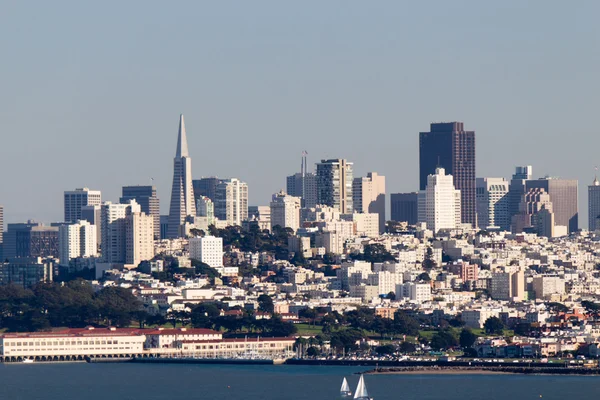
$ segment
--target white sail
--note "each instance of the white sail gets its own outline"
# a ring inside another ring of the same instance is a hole
[[[350,388],[348,383],[345,377],[344,377],[340,391],[342,393],[348,393],[350,392]]]
[[[354,397],[354,399],[370,399],[367,390],[366,385],[364,381],[364,376],[362,375],[361,374],[358,384]]]

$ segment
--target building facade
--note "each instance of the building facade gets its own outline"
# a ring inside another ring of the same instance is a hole
[[[412,192],[410,193],[395,193],[390,195],[390,200],[391,220],[399,222],[406,222],[410,225],[413,225],[417,223],[418,215],[418,196],[417,192]]]
[[[509,200],[509,217],[512,221],[512,217],[520,212],[520,204],[524,194],[526,193],[526,181],[532,179],[532,166],[519,166],[515,168],[515,172],[512,176],[509,186],[509,192],[508,196]]]
[[[588,186],[588,228],[591,232],[600,228],[599,217],[600,219],[600,180],[599,182],[596,176],[592,184],[593,185]]]
[[[221,179],[217,177],[201,177],[203,178],[193,180],[192,182],[195,200],[197,202],[200,197],[203,196],[207,197],[214,202],[216,198],[216,188]]]
[[[59,226],[59,253],[60,265],[68,267],[70,259],[77,258],[96,257],[98,248],[96,237],[97,232],[95,226],[86,221],[78,221],[80,222]]]
[[[380,175],[375,172],[369,172],[366,177],[361,177],[353,179],[353,202],[354,210],[359,213],[373,213],[378,215],[379,220],[378,225],[379,233],[384,233],[386,220],[385,210],[386,204],[385,198],[386,194],[385,176]]]
[[[311,208],[316,206],[318,197],[317,192],[317,183],[316,174],[307,172],[305,174],[297,173],[286,178],[286,191],[289,195],[302,198],[302,208]]]
[[[427,227],[435,233],[442,229],[456,229],[461,220],[460,215],[461,209],[460,200],[461,198],[459,190],[455,189],[452,175],[446,175],[444,168],[437,168],[434,175],[429,175],[427,185],[424,191],[419,193],[419,216],[420,222],[425,222]]]
[[[3,248],[4,252],[3,258],[32,257],[58,257],[59,254],[58,235],[59,228],[55,226],[46,226],[40,223],[31,221],[26,223],[16,223],[7,225],[7,231],[4,237]]]
[[[475,136],[475,131],[465,131],[462,122],[452,122],[450,123],[431,123],[430,132],[421,132],[419,136],[419,143],[420,191],[425,190],[429,175],[434,174],[438,167],[444,168],[448,174],[454,176],[454,185],[461,194],[461,222],[476,226],[476,178],[475,169],[476,165]]]
[[[79,188],[72,191],[64,191],[64,222],[76,222],[82,219],[81,212],[82,207],[87,206],[101,205],[101,191],[91,190],[88,188]]]
[[[548,194],[552,203],[555,216],[555,224],[567,227],[569,233],[578,231],[578,181],[547,177],[542,179],[528,180],[526,183],[526,189],[544,189]]]
[[[154,256],[154,237],[155,233],[154,224],[155,217],[141,212],[132,212],[125,218],[125,225],[126,255],[125,264],[137,266],[143,261],[151,260]]]
[[[157,194],[156,186],[124,186],[122,189],[122,195],[120,199],[120,203],[127,204],[129,200],[135,200],[140,206],[143,213],[152,217],[153,219],[154,233],[153,235],[155,240],[160,240],[160,203]]]
[[[204,237],[190,238],[189,243],[189,248],[190,258],[203,262],[213,268],[218,268],[223,267],[223,239],[212,236],[206,236]]]
[[[273,195],[270,205],[270,210],[271,228],[278,226],[285,228],[290,228],[295,232],[300,226],[300,218],[301,198],[299,197],[291,196],[282,191]]]
[[[509,185],[505,178],[477,178],[476,183],[477,213],[478,227],[481,229],[498,228],[505,231],[510,229],[509,202]]]
[[[323,160],[317,164],[317,169],[316,171],[318,194],[317,202],[321,205],[325,205],[336,208],[343,214],[348,214],[353,212],[352,194],[353,184],[353,163],[347,161],[343,159],[331,159]]]
[[[235,178],[221,180],[217,185],[216,190],[214,204],[215,217],[222,221],[225,221],[228,226],[241,226],[243,221],[248,219],[248,184]]]

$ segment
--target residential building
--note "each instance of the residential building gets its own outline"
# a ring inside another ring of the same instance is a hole
[[[93,257],[97,256],[98,247],[96,237],[97,232],[95,226],[86,221],[77,221],[79,222],[59,226],[59,253],[60,265],[64,266],[68,266],[71,259]]]
[[[565,295],[565,280],[558,276],[537,276],[533,278],[532,286],[536,297],[536,299],[549,299],[553,295]]]
[[[599,221],[600,215],[600,181],[595,177],[592,185],[588,186],[588,227],[589,231],[594,231],[600,229],[600,225]]]
[[[189,245],[190,258],[203,262],[213,268],[218,268],[223,267],[223,239],[212,236],[206,236],[202,237],[190,238]]]
[[[544,189],[549,196],[553,206],[553,211],[555,215],[555,225],[567,226],[569,234],[578,230],[578,180],[568,180],[549,177],[540,179],[526,181],[526,189]]]
[[[343,159],[331,159],[323,160],[317,164],[316,176],[317,178],[318,196],[317,200],[320,205],[326,205],[335,208],[343,214],[352,213],[354,209],[352,202],[353,168],[353,163],[347,161]]]
[[[180,115],[178,138],[176,153],[174,160],[174,168],[171,198],[168,227],[168,237],[173,238],[184,237],[186,220],[188,216],[196,215],[194,195],[192,184],[192,170],[191,159],[189,154],[185,126],[183,115]]]
[[[409,193],[399,193],[391,194],[390,197],[391,221],[406,222],[410,225],[414,225],[417,223],[418,215],[418,196],[417,192],[413,192]]]
[[[101,191],[91,190],[88,188],[78,188],[73,191],[64,191],[64,222],[76,222],[82,219],[81,212],[82,207],[86,206],[101,205]]]
[[[397,298],[405,298],[412,302],[421,303],[431,301],[431,285],[428,283],[404,282],[406,283],[398,284],[396,286],[395,293]]]
[[[120,203],[127,204],[129,200],[135,200],[140,206],[143,213],[152,217],[153,219],[154,232],[153,234],[154,240],[160,240],[160,203],[157,194],[156,186],[124,186],[122,189],[122,196],[120,199]]]
[[[512,222],[512,217],[518,214],[520,211],[519,207],[524,194],[526,193],[526,181],[532,179],[532,166],[518,166],[516,168],[509,185],[509,191],[508,196],[509,200],[509,217]]]
[[[208,197],[201,194],[197,199],[196,206],[196,215],[202,218],[206,218],[206,222],[208,226],[215,224],[214,204],[212,200]]]
[[[509,202],[509,185],[505,178],[476,178],[477,215],[478,226],[482,229],[500,229],[506,231],[510,229]]]
[[[216,185],[214,205],[215,217],[222,221],[225,221],[227,225],[234,226],[241,226],[243,221],[248,218],[248,185],[235,177],[230,179],[223,179]]]
[[[125,263],[128,265],[138,266],[143,261],[151,260],[154,256],[154,237],[155,233],[154,224],[155,217],[152,215],[148,215],[142,212],[132,212],[125,217],[126,241],[126,256]]]
[[[522,270],[514,271],[507,271],[492,273],[490,296],[495,300],[516,301],[521,301],[525,299],[525,284],[524,273]]]
[[[466,262],[459,262],[451,264],[448,267],[449,271],[454,274],[459,276],[463,282],[472,281],[477,281],[478,277],[479,266],[477,264],[473,264]]]
[[[193,180],[192,182],[195,200],[197,204],[200,197],[203,196],[207,197],[214,202],[216,198],[216,185],[222,180],[217,177],[201,177],[203,178]]]
[[[248,219],[249,223],[257,224],[258,228],[262,231],[266,230],[270,232],[271,226],[271,210],[270,206],[248,206]]]
[[[302,208],[312,208],[316,206],[318,197],[317,188],[317,180],[315,174],[307,171],[307,162],[306,158],[307,154],[304,150],[302,154],[301,172],[287,177],[286,180],[286,191],[290,196],[300,197],[302,202],[301,204]]]
[[[472,328],[479,329],[483,328],[485,323],[489,318],[494,317],[498,317],[501,309],[482,308],[484,307],[470,310],[464,310],[462,313],[461,318],[464,323],[466,327]]]
[[[376,213],[360,213],[356,212],[352,214],[343,214],[341,219],[354,222],[354,232],[357,236],[374,238],[379,236],[379,229],[380,215]]]
[[[451,122],[449,123],[431,123],[429,132],[421,132],[419,136],[419,157],[420,191],[425,190],[428,182],[428,176],[435,173],[437,168],[443,168],[448,174],[453,176],[455,188],[461,192],[461,222],[476,226],[476,170],[475,131],[465,131],[462,122]]]
[[[97,244],[100,249],[101,245],[102,231],[101,216],[101,205],[93,205],[91,206],[85,206],[81,208],[81,220],[86,221],[91,225],[95,226],[96,230],[96,238]]]
[[[437,168],[434,175],[429,175],[427,186],[423,191],[419,193],[419,220],[426,223],[427,229],[431,230],[435,233],[443,229],[456,229],[461,220],[460,214],[461,210],[460,195],[460,191],[454,188],[453,175],[446,175],[444,168]]]
[[[25,223],[12,223],[7,225],[7,230],[4,239],[3,248],[4,252],[3,259],[10,259],[20,257],[58,257],[59,252],[58,237],[59,228],[56,226],[48,226],[32,221]]]
[[[278,226],[285,228],[290,228],[295,232],[300,226],[300,218],[301,198],[299,197],[291,196],[282,191],[273,195],[270,205],[270,210],[271,228]]]
[[[354,210],[359,213],[372,213],[377,214],[379,219],[378,226],[379,233],[384,233],[386,220],[385,213],[385,209],[386,205],[385,198],[386,189],[385,184],[385,176],[378,175],[376,172],[369,172],[366,177],[353,178],[353,202]]]
[[[3,255],[3,243],[4,225],[4,210],[3,206],[0,205],[0,261],[4,260]]]

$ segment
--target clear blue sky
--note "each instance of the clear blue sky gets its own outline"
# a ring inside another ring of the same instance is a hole
[[[185,114],[194,176],[238,177],[249,183],[250,204],[267,204],[271,194],[284,187],[286,175],[299,170],[301,150],[308,150],[310,163],[326,157],[347,158],[355,163],[356,177],[373,170],[387,176],[388,193],[418,189],[418,132],[428,129],[430,122],[459,120],[477,133],[477,176],[510,176],[515,165],[533,164],[535,176],[549,175],[580,179],[580,226],[587,227],[587,189],[599,161],[600,134],[595,119],[599,110],[600,74],[600,1],[524,1],[317,1],[287,2],[274,0],[225,2],[85,1],[3,1],[0,16],[0,183],[0,202],[10,223],[31,218],[49,222],[63,219],[62,191],[84,186],[102,190],[104,200],[118,201],[121,185],[149,183],[154,176],[164,214],[168,207],[179,112]]]

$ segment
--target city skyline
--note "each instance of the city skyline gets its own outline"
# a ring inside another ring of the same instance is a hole
[[[319,160],[338,157],[354,162],[355,177],[374,171],[386,176],[388,194],[416,191],[419,179],[411,172],[417,164],[417,132],[425,131],[431,122],[462,121],[477,132],[477,177],[510,177],[515,165],[534,165],[535,177],[550,175],[579,180],[580,226],[587,226],[587,187],[593,180],[593,166],[597,164],[595,127],[591,120],[595,114],[600,56],[588,50],[599,45],[593,18],[600,10],[596,2],[583,3],[576,9],[551,2],[523,4],[515,1],[498,5],[471,3],[425,5],[384,2],[376,6],[350,3],[343,8],[323,3],[320,13],[288,5],[241,5],[238,13],[224,5],[185,4],[186,13],[124,5],[121,13],[90,9],[91,5],[69,6],[60,2],[30,10],[17,3],[8,8],[3,37],[22,29],[20,21],[34,21],[31,32],[7,43],[5,72],[11,77],[2,100],[0,174],[3,185],[0,201],[5,210],[5,223],[36,220],[53,223],[62,219],[62,192],[80,187],[103,191],[103,199],[117,202],[122,185],[151,185],[151,176],[162,200],[161,215],[167,213],[172,175],[171,154],[174,116],[183,112],[188,119],[190,153],[194,159],[193,176],[237,177],[250,186],[250,205],[267,205],[272,194],[285,187],[285,177],[297,171],[302,149],[308,150],[310,166]],[[52,54],[53,63],[47,67],[35,61],[40,54]],[[135,11],[145,17],[133,21],[123,16]],[[144,31],[141,19],[154,24],[155,30]],[[227,137],[231,152],[218,151]],[[100,39],[108,22],[115,28]],[[180,56],[184,62],[170,62]],[[44,192],[43,201],[35,194]]]

